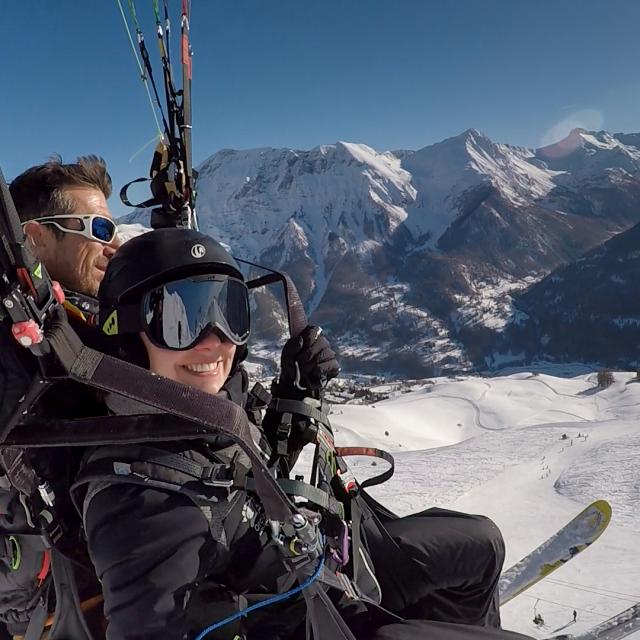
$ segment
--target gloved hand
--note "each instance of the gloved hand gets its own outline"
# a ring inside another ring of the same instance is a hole
[[[297,392],[310,392],[321,391],[329,380],[337,376],[340,370],[335,354],[320,327],[312,326],[306,326],[299,336],[291,338],[284,345],[281,358],[281,372],[279,386],[281,393],[286,389],[293,389]]]

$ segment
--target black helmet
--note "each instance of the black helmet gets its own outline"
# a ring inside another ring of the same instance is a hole
[[[209,236],[191,229],[177,228],[164,228],[145,233],[130,240],[121,246],[111,260],[99,290],[99,298],[101,306],[114,306],[126,299],[130,300],[132,295],[155,282],[165,282],[183,274],[214,273],[226,274],[244,280],[237,262],[224,248],[221,244]]]
[[[189,229],[164,228],[149,232],[128,241],[118,250],[110,262],[99,290],[99,326],[106,335],[117,336],[144,331],[153,343],[162,348],[182,350],[191,348],[212,330],[217,330],[236,345],[245,345],[249,335],[249,310],[247,289],[238,264],[222,245],[205,234]]]

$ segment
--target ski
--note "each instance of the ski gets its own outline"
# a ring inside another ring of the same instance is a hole
[[[575,635],[560,635],[554,636],[549,640],[620,640],[627,637],[636,631],[640,632],[640,602],[625,610],[590,629],[582,633]]]
[[[589,505],[566,525],[526,556],[502,574],[499,581],[500,604],[503,605],[547,576],[588,547],[603,533],[611,520],[611,507],[606,500],[598,500]]]

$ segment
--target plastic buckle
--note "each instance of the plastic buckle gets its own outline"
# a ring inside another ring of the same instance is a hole
[[[61,538],[63,534],[63,529],[61,525],[51,512],[43,510],[40,515],[40,536],[47,548],[52,548]]]
[[[281,422],[277,427],[276,437],[277,443],[277,455],[286,455],[288,452],[288,440],[291,432],[292,426],[291,422]],[[291,414],[284,414],[287,415]]]
[[[218,464],[210,467],[203,468],[200,479],[205,485],[230,489],[234,485],[232,465]]]
[[[355,477],[351,471],[342,472],[338,470],[335,477],[336,477],[340,486],[343,490],[347,497],[353,497],[359,494],[359,487]]]
[[[28,348],[42,342],[44,338],[44,334],[40,326],[32,319],[14,323],[11,329],[12,334],[16,341],[23,347]]]

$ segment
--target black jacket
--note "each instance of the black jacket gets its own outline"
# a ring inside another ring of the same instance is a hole
[[[125,465],[151,459],[171,459],[170,464],[203,466],[217,464],[232,466],[236,482],[240,483],[248,471],[248,462],[238,446],[219,438],[212,443],[168,443],[151,448],[144,445],[127,445],[115,447],[98,447],[87,454],[81,473],[81,508],[90,556],[102,585],[105,602],[104,611],[108,622],[107,637],[112,640],[160,637],[167,640],[193,636],[205,626],[230,614],[247,604],[237,594],[249,591],[275,592],[275,579],[285,571],[276,549],[265,551],[267,536],[262,530],[265,524],[259,504],[239,488],[218,497],[218,502],[200,500],[186,488],[182,492],[149,485],[149,481],[140,481],[140,469],[128,480],[105,475],[114,463]],[[224,388],[232,400],[243,405],[246,401],[246,374],[239,367]],[[232,625],[215,638],[233,638],[239,628]],[[141,466],[157,479],[163,472]]]

